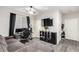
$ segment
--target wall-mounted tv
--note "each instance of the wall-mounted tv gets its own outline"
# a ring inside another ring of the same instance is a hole
[[[43,24],[42,22],[43,26],[53,26],[53,19],[47,18],[41,20],[43,20]]]

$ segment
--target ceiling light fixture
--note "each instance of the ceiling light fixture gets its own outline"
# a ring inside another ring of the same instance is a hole
[[[28,11],[29,14],[35,15],[37,13],[35,9],[34,10],[33,6],[29,6],[28,8],[24,8]]]

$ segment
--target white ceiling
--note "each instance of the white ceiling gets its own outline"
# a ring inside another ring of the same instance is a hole
[[[33,8],[34,8],[39,12],[45,12],[50,11],[59,10],[64,14],[75,12],[79,12],[79,6],[33,6]],[[27,6],[8,6],[8,8],[15,9],[22,12],[25,12],[25,8],[29,7]]]

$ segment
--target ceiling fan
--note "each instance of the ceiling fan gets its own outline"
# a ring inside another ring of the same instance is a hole
[[[28,13],[32,15],[36,15],[37,14],[37,10],[32,6],[29,6],[26,8],[25,9]]]

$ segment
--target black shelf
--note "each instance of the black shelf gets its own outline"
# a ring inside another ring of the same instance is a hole
[[[57,33],[55,32],[44,31],[40,31],[40,40],[50,43],[55,44],[57,44]]]

